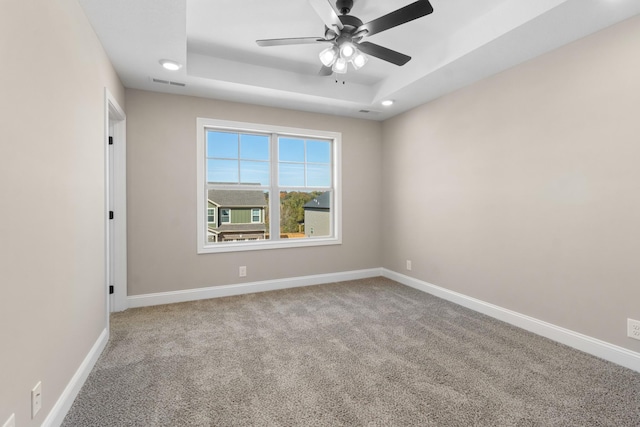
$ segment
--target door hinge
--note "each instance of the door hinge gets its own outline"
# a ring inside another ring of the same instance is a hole
[[[114,287],[115,286],[111,285],[109,287],[109,294],[113,294],[114,292]]]
[[[108,143],[109,145],[113,145],[113,138],[114,137],[110,136],[108,138]]]
[[[109,219],[112,220],[114,219],[114,213],[113,211],[109,211]]]

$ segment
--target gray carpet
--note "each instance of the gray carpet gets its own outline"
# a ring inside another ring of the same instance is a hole
[[[130,310],[112,315],[110,341],[66,417],[63,426],[600,426],[640,426],[640,374],[575,350],[386,279],[376,278],[333,284]]]

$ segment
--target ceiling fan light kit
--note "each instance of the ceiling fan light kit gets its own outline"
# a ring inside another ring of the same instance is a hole
[[[331,67],[333,72],[340,73],[346,73],[349,62],[357,70],[366,64],[368,60],[367,56],[360,52],[351,42],[346,42],[339,47],[336,44],[320,52],[319,57],[324,67]]]
[[[373,56],[396,65],[401,66],[407,63],[411,57],[376,44],[369,42],[360,42],[364,38],[427,15],[434,11],[428,0],[419,0],[374,20],[363,24],[360,19],[349,14],[353,5],[353,0],[336,0],[336,8],[342,14],[338,16],[335,10],[327,0],[307,0],[325,24],[325,31],[324,38],[315,38],[311,37],[256,40],[257,44],[262,47],[303,44],[331,43],[331,46],[320,52],[319,57],[323,66],[320,71],[320,75],[329,75],[333,73],[346,73],[349,62],[357,70],[363,67],[368,61],[368,56]]]

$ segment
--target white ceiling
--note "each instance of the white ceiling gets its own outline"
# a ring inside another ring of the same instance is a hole
[[[361,70],[349,69],[347,75],[322,77],[317,74],[321,66],[317,55],[326,45],[259,47],[254,41],[258,39],[324,36],[324,24],[307,0],[78,0],[87,15],[124,85],[129,88],[197,96],[377,120],[383,120],[640,13],[640,0],[430,0],[434,10],[432,14],[365,39],[411,56],[412,60],[400,68],[373,57]],[[415,0],[355,0],[351,14],[367,22],[409,4]],[[160,59],[172,59],[185,65],[177,72],[166,71],[159,64]],[[152,78],[183,83],[184,87],[153,82]],[[380,101],[393,98],[395,105],[383,108]]]

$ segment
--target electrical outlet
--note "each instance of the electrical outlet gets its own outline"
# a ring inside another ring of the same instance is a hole
[[[411,271],[412,269],[412,264],[411,260],[406,260],[406,270],[407,270]]]
[[[247,275],[247,267],[245,266],[240,266],[239,269],[239,277],[246,277]]]
[[[3,427],[15,427],[15,414],[11,414],[11,415],[8,420],[4,423]]]
[[[631,319],[628,319],[627,330],[628,337],[640,340],[640,321]]]

